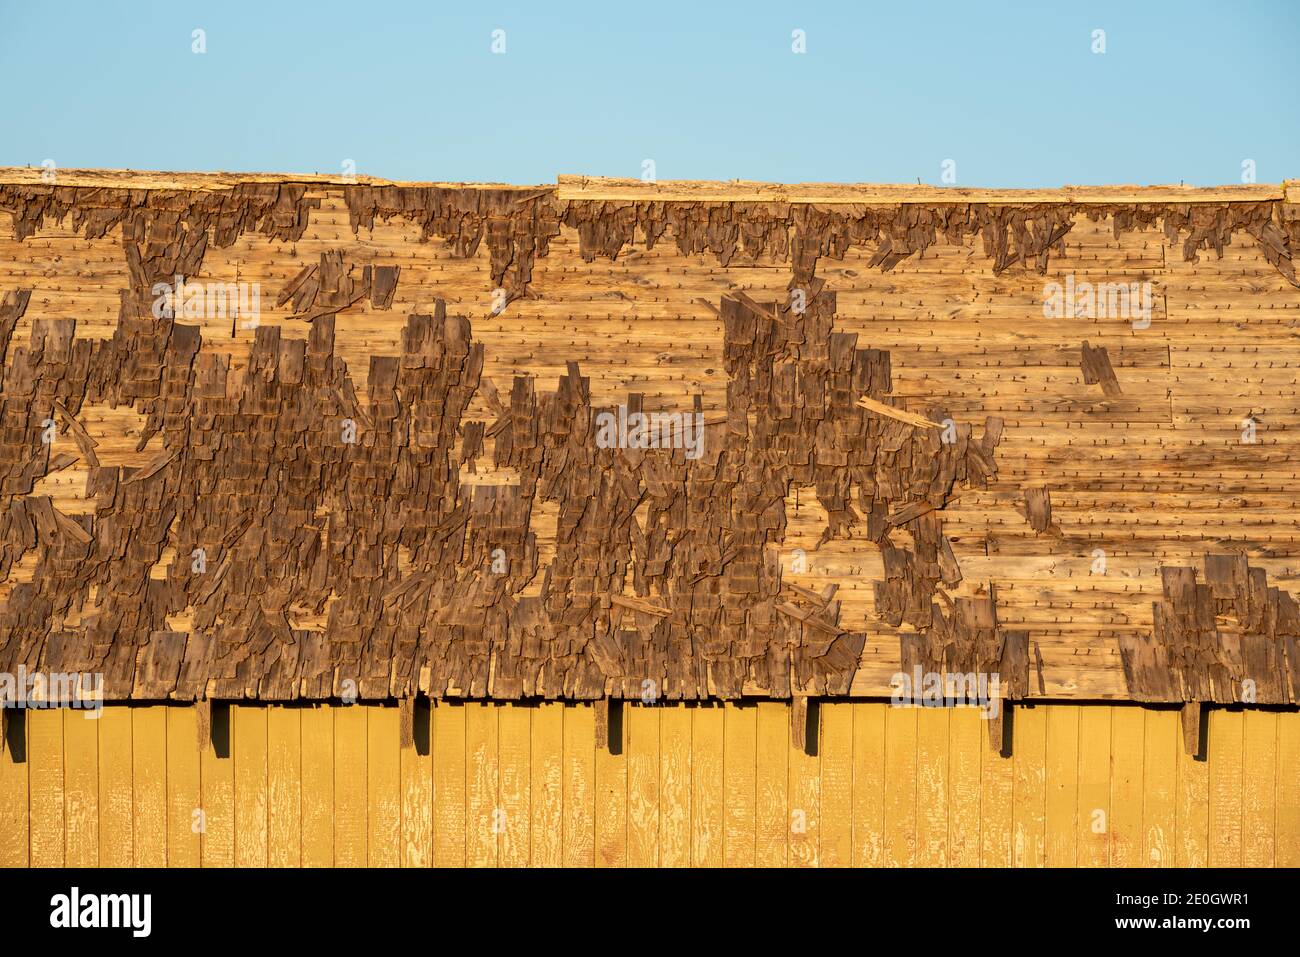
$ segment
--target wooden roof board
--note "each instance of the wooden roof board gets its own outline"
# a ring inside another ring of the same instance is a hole
[[[1178,597],[1164,593],[1161,568],[1191,568],[1203,577],[1207,557],[1245,553],[1281,596],[1295,572],[1296,506],[1288,466],[1300,411],[1293,351],[1300,296],[1246,225],[1223,225],[1219,238],[1189,220],[1172,238],[1158,221],[1119,231],[1108,210],[1096,221],[1079,214],[1040,272],[1037,259],[998,267],[979,233],[910,250],[883,272],[878,231],[815,256],[716,251],[719,223],[706,224],[684,251],[671,223],[651,250],[636,230],[607,258],[582,231],[615,226],[615,212],[593,198],[578,225],[522,222],[513,211],[461,219],[461,206],[434,209],[434,242],[421,242],[425,228],[414,211],[353,231],[347,186],[322,183],[293,236],[262,233],[251,219],[225,244],[210,242],[193,274],[196,283],[259,283],[262,303],[257,328],[207,314],[182,319],[202,336],[191,385],[179,356],[168,358],[172,334],[149,311],[151,297],[123,306],[134,279],[125,259],[158,250],[148,207],[89,239],[85,222],[39,220],[20,241],[0,211],[0,294],[33,291],[8,336],[3,393],[11,423],[29,423],[50,389],[96,444],[86,462],[75,431],[54,414],[68,446],[34,459],[39,440],[13,429],[3,450],[10,507],[31,502],[35,524],[14,513],[7,581],[0,586],[0,665],[70,645],[90,654],[125,643],[137,651],[102,658],[112,669],[157,659],[153,636],[241,639],[186,652],[186,686],[171,693],[277,696],[340,694],[350,681],[369,692],[596,697],[604,693],[639,695],[652,672],[664,697],[804,690],[886,695],[914,622],[885,623],[875,586],[887,578],[877,540],[890,519],[933,499],[942,539],[904,527],[888,533],[906,561],[902,614],[927,620],[930,643],[908,653],[976,647],[981,637],[946,609],[994,584],[997,626],[1028,634],[1030,661],[1043,661],[1027,693],[1059,698],[1125,699],[1184,693],[1236,700],[1248,678],[1271,695],[1293,696],[1284,605],[1270,617],[1255,615],[1256,639],[1234,659],[1235,617],[1271,607],[1249,578],[1192,644]],[[696,466],[622,451],[596,471],[620,485],[575,484],[585,465],[570,437],[574,404],[690,412],[698,395],[708,435],[752,442],[761,416],[775,416],[765,455],[780,455],[788,490],[751,486],[745,508],[727,510],[725,522],[687,487],[686,506],[653,504]],[[905,424],[851,409],[864,397],[940,424],[947,417],[966,444],[952,489],[934,486],[933,462],[943,457],[914,455],[906,471],[877,472],[884,512],[825,483],[876,445],[893,456],[915,441]],[[1046,284],[1152,283],[1152,326],[1136,330],[1127,318],[1042,314]],[[310,323],[279,294],[306,268],[334,254],[356,289]],[[480,487],[517,487],[535,480],[563,490],[558,507],[535,487],[524,514],[457,507]],[[886,378],[835,383],[832,336],[857,336],[847,354],[888,355]],[[1079,359],[1085,341],[1104,350],[1123,389],[1119,397],[1087,383]],[[366,269],[400,269],[388,308],[355,298]],[[540,236],[526,288],[516,288],[499,311],[493,292],[517,270],[522,246]],[[816,592],[838,585],[833,611],[763,590],[776,581]],[[498,545],[526,570],[500,584],[476,573]],[[629,516],[626,558],[583,515]],[[479,384],[449,421],[446,402],[459,389],[447,355],[461,356],[458,376],[479,366]],[[1050,494],[1051,524],[1039,533],[1022,513],[1027,488]],[[85,345],[87,366],[47,336],[53,320],[77,320],[75,345]],[[210,553],[201,588],[182,581],[200,541]],[[359,449],[322,440],[350,417],[359,427]],[[801,319],[790,314],[791,284],[820,290]],[[1131,642],[1163,640],[1159,676]],[[91,554],[58,516],[87,516]],[[599,577],[610,560],[626,565],[622,591]],[[304,344],[300,362],[263,339],[277,329],[282,343]],[[24,611],[69,599],[80,606],[24,618]],[[230,367],[214,393],[205,356]],[[146,269],[171,278],[178,249]],[[414,483],[390,519],[394,481]],[[682,541],[655,536],[652,507]],[[962,580],[953,586],[938,560],[950,552]],[[1241,442],[1242,419],[1256,420],[1257,443]],[[364,594],[378,590],[389,604],[364,612]],[[171,498],[183,513],[170,525],[158,509]],[[1189,228],[1208,241],[1186,259]],[[482,443],[471,474],[462,444]],[[1094,549],[1105,552],[1106,572],[1093,573]],[[983,451],[992,418],[1001,441]],[[1265,666],[1279,672],[1252,679],[1244,669]],[[431,538],[404,538],[403,528],[428,529]],[[134,522],[127,545],[107,544]],[[331,469],[324,495],[310,481]]]

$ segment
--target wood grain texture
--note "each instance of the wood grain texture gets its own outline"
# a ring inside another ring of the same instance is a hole
[[[201,838],[201,862],[204,867],[235,867],[235,797],[234,774],[235,759],[233,730],[228,727],[234,716],[228,713],[225,732],[214,722],[214,733],[203,742],[200,761],[201,811],[199,822]],[[113,751],[105,741],[104,725],[101,729],[101,766],[107,763]],[[220,739],[224,751],[219,754],[214,736]],[[104,718],[108,718],[112,709],[106,709]],[[101,861],[105,854],[101,847]]]
[[[303,750],[302,731],[302,708],[271,705],[267,710],[268,763],[267,768],[268,867],[299,867],[302,862],[302,796],[303,784],[302,761]]]
[[[334,867],[334,722],[333,707],[326,705],[303,708],[300,716],[302,749],[302,866]]]
[[[791,823],[788,810],[789,776],[789,709],[775,702],[762,701],[757,704],[757,777],[756,862],[759,867],[785,867],[789,862],[789,831]]]
[[[237,866],[266,867],[268,860],[268,709],[264,707],[249,707],[237,705],[231,707],[231,718],[234,741],[232,746],[239,759],[235,762],[234,787],[235,815],[235,858]]]
[[[467,779],[472,770],[468,768],[466,759],[467,729],[465,706],[440,703],[433,711],[434,743],[433,785],[434,797],[434,865],[441,867],[462,867],[466,865],[467,829]]]
[[[659,842],[660,764],[661,760],[660,721],[662,709],[636,702],[627,704],[625,711],[628,733],[628,865],[634,867],[657,867],[659,862]]]
[[[594,813],[596,865],[603,867],[626,867],[628,832],[628,781],[627,728],[624,724],[614,729],[612,739],[608,734],[603,741],[597,740],[595,751],[595,804]],[[616,747],[607,746],[610,741],[618,743]]]
[[[532,817],[532,718],[535,708],[497,708],[498,726],[499,772],[499,804],[502,814],[501,829],[497,835],[498,861],[502,867],[528,867],[531,843]],[[617,785],[612,776],[604,782],[607,792],[617,790]]]
[[[168,862],[167,738],[167,709],[160,704],[132,709],[132,804],[134,855],[133,859],[135,867],[165,867]]]
[[[723,865],[729,867],[753,867],[756,859],[757,743],[757,708],[751,704],[724,708],[723,788],[724,820],[723,843]]]
[[[64,780],[64,720],[59,710],[30,710],[26,717],[28,732],[28,751],[31,763],[29,775],[30,813],[29,834],[31,867],[62,867],[65,863]],[[128,858],[122,865],[116,855],[108,866],[129,866],[130,840],[129,797],[130,774],[129,763],[127,769],[128,808],[126,846]],[[125,717],[129,733],[129,712]]]
[[[401,779],[402,865],[408,867],[426,867],[432,864],[433,842],[433,758],[432,709],[416,708],[413,715],[414,746],[401,748]],[[420,748],[417,742],[422,742],[424,747]]]
[[[133,719],[137,708],[105,708],[98,721],[99,741],[99,778],[100,838],[99,867],[130,867],[134,865]],[[218,833],[231,838],[229,806],[225,816],[218,819]],[[213,773],[214,790],[222,786],[218,774]],[[231,766],[228,760],[223,767],[229,772]]]
[[[397,707],[368,707],[366,711],[367,721],[367,768],[365,779],[367,790],[367,863],[373,867],[397,867],[401,859],[401,790],[399,716]]]
[[[1076,867],[1105,867],[1109,865],[1111,844],[1110,831],[1111,796],[1112,708],[1107,705],[1079,709],[1078,721],[1079,727],[1077,793],[1077,813],[1078,829]]]
[[[1145,756],[1145,719],[1142,709],[1117,707],[1112,710],[1112,734],[1110,808],[1108,827],[1111,865],[1118,867],[1139,867],[1144,865],[1143,805]]]
[[[493,867],[497,865],[500,837],[506,830],[508,817],[499,799],[499,766],[497,709],[491,703],[467,702],[464,707],[465,723],[465,841],[466,867]]]
[[[558,702],[540,703],[532,717],[531,794],[532,813],[530,828],[533,866],[560,867],[564,860],[564,794],[565,760],[564,732],[565,710],[563,704]]]
[[[1051,705],[1046,708],[1047,730],[1045,757],[1045,832],[1046,842],[1044,862],[1047,867],[1077,867],[1080,828],[1078,822],[1080,717],[1080,709]]]
[[[853,807],[854,866],[879,867],[886,862],[885,833],[885,802],[884,795],[887,709],[874,703],[856,702],[851,705],[853,716]],[[978,831],[975,841],[978,847]]]
[[[196,747],[197,731],[197,714],[194,708],[167,707],[166,712],[167,750],[166,778],[167,796],[167,866],[172,867],[199,867],[202,859],[202,834],[200,828],[203,798],[200,775],[201,753]]]
[[[698,867],[722,867],[724,846],[725,765],[724,756],[725,733],[723,708],[701,706],[690,709],[692,722],[691,735],[691,865]]]
[[[337,867],[361,867],[366,865],[368,856],[368,708],[359,704],[345,704],[332,710],[334,727],[333,789],[334,860]]]
[[[73,709],[62,711],[64,765],[65,862],[68,867],[97,867],[99,854],[99,826],[98,725],[95,718],[88,718],[87,714]],[[3,773],[3,756],[0,756],[0,777]],[[165,861],[153,866],[165,866]],[[162,845],[166,848],[166,834]]]

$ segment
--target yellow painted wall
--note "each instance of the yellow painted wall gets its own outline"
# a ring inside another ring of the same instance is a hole
[[[879,702],[822,703],[817,757],[791,749],[788,704],[765,702],[739,707],[627,706],[621,755],[594,746],[594,710],[588,705],[439,704],[432,709],[431,756],[400,748],[398,709],[373,706],[231,706],[229,756],[196,749],[196,713],[191,707],[109,707],[97,722],[76,711],[31,711],[26,715],[26,760],[18,763],[11,747],[0,756],[0,865],[478,866],[1051,865],[1300,866],[1300,712],[1212,711],[1206,763],[1184,755],[1177,712],[1132,706],[1052,705],[1016,709],[1012,758],[990,752],[985,725],[974,710],[895,709]]]

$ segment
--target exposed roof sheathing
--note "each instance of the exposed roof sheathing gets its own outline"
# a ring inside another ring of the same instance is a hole
[[[873,186],[665,183],[561,177],[557,186],[407,184],[308,176],[77,171],[0,170],[0,329],[5,427],[0,436],[0,670],[105,672],[109,697],[266,699],[454,695],[497,698],[885,694],[896,671],[998,672],[1009,697],[1292,702],[1300,692],[1294,482],[1300,224],[1290,187],[1083,187],[1022,191]],[[180,278],[193,296],[169,316],[158,300]],[[638,415],[653,425],[668,447],[638,446]]]

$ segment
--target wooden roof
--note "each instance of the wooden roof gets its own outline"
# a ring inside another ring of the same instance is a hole
[[[3,347],[0,538],[0,671],[104,672],[110,698],[514,697],[887,695],[898,671],[997,672],[1009,697],[1292,703],[1300,691],[1295,474],[1300,298],[1293,259],[1300,238],[1294,185],[971,190],[913,186],[653,182],[560,176],[557,185],[406,183],[300,175],[158,173],[0,169],[0,343]],[[636,413],[648,414],[672,448],[636,448]]]

